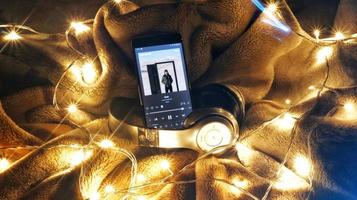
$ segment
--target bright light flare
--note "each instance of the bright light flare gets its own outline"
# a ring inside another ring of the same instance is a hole
[[[278,9],[278,7],[276,3],[272,2],[273,3],[269,3],[266,8],[267,11],[271,13],[275,13]]]
[[[5,158],[1,158],[0,161],[0,173],[4,172],[5,171],[10,168],[10,164],[9,160],[8,160]]]
[[[105,185],[104,192],[108,194],[116,192],[115,191],[115,190],[114,186],[110,185],[107,185],[106,187]]]
[[[67,108],[68,113],[72,114],[78,111],[78,106],[75,104],[70,104]]]
[[[244,180],[236,178],[234,180],[233,178],[232,184],[237,187],[242,189],[246,189],[248,185],[248,181],[246,180]]]
[[[354,103],[350,102],[346,102],[343,107],[344,108],[346,112],[356,112],[356,105]]]
[[[108,139],[103,139],[105,140],[102,140],[99,144],[100,147],[105,149],[114,147],[115,145],[112,141]]]
[[[321,34],[320,30],[316,29],[315,29],[313,33],[315,37],[315,38],[317,41],[318,43],[320,39],[320,32]]]
[[[238,195],[242,193],[242,190],[246,190],[246,189],[248,185],[248,181],[237,178],[234,178],[232,181],[233,186],[231,186],[229,187],[232,193]]]
[[[138,200],[145,200],[148,199],[144,196],[139,196],[135,199]]]
[[[92,84],[95,83],[98,77],[98,75],[94,65],[92,62],[86,62],[81,68],[83,81],[88,84]]]
[[[146,177],[142,174],[137,174],[136,181],[139,183],[143,183],[146,179]]]
[[[80,164],[91,157],[92,155],[92,151],[86,151],[82,149],[80,149],[72,153],[70,157],[69,158],[69,162],[72,167],[78,166]]]
[[[23,38],[14,30],[6,34],[3,38],[4,40],[9,41],[15,41]]]
[[[90,29],[90,27],[86,25],[82,22],[73,21],[75,22],[71,22],[71,28],[73,28],[74,29],[76,34],[78,35],[89,31]]]
[[[296,173],[301,176],[305,178],[309,177],[309,176],[311,172],[312,166],[310,162],[305,156],[301,155],[296,155],[293,161],[293,167]]]
[[[170,168],[170,162],[167,160],[162,160],[160,164],[161,168],[167,170],[171,169]]]
[[[280,128],[282,130],[289,130],[293,128],[295,124],[296,120],[290,113],[285,113],[285,114],[279,117],[275,120],[274,124]]]
[[[291,32],[291,31],[290,27],[283,22],[278,19],[277,18],[268,8],[264,6],[262,2],[259,0],[251,0],[255,5],[258,9],[259,9],[265,14],[267,18],[263,19],[263,23],[264,22],[273,26],[287,33]],[[274,9],[274,6],[270,8],[270,9]],[[268,6],[269,8],[269,5]]]
[[[89,200],[100,200],[101,198],[100,197],[100,193],[98,192],[94,192],[90,195]]]
[[[273,187],[283,191],[297,190],[301,190],[305,189],[309,187],[309,184],[302,178],[298,176],[290,170],[284,167],[280,173],[278,179],[274,182]]]
[[[332,56],[333,52],[333,48],[331,47],[324,47],[320,48],[317,52],[316,57],[318,65],[319,64],[325,63],[327,59],[328,59]]]
[[[285,102],[285,104],[290,105],[291,104],[291,100],[290,99],[286,99]]]
[[[335,39],[337,40],[341,40],[345,39],[345,35],[341,32],[339,31],[335,33]]]
[[[254,151],[249,147],[242,143],[237,143],[235,148],[236,148],[238,158],[240,158],[238,159],[244,163],[244,164],[249,165],[252,158],[254,154]]]
[[[343,106],[343,110],[337,114],[339,118],[343,119],[352,120],[356,120],[357,118],[357,107],[356,103],[351,100],[344,102]]]
[[[308,91],[309,90],[313,91],[317,89],[314,85],[312,85],[308,87]]]

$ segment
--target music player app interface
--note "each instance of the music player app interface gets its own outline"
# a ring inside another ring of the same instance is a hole
[[[139,78],[145,114],[146,122],[148,128],[177,129],[182,128],[184,120],[192,111],[191,99],[189,89],[187,73],[183,53],[183,48],[181,43],[176,43],[153,46],[135,48],[135,52],[138,65]]]

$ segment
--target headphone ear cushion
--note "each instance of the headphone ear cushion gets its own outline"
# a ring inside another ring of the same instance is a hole
[[[243,96],[238,89],[231,85],[214,84],[210,84],[201,88],[193,93],[193,100],[195,109],[208,108],[212,107],[221,108],[229,112],[237,119],[238,123],[242,123],[245,113],[245,105]]]

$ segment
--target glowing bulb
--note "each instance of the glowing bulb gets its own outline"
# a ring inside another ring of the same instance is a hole
[[[354,112],[355,110],[355,106],[352,102],[348,102],[344,104],[343,108],[348,112]]]
[[[317,41],[318,42],[319,42],[320,34],[320,30],[316,29],[315,31],[314,29],[314,35]]]
[[[81,68],[82,73],[82,77],[85,83],[89,84],[93,84],[97,79],[97,77],[98,75],[93,63],[91,62],[87,62],[89,63],[85,63]]]
[[[308,90],[313,90],[311,91],[316,90],[316,87],[312,85],[308,87]]]
[[[244,144],[242,143],[237,143],[235,149],[236,147],[237,155],[238,157],[240,161],[241,161],[245,164],[249,164],[252,157],[253,157],[254,153],[254,151],[250,148]]]
[[[343,120],[356,120],[357,118],[357,107],[356,103],[352,100],[346,100],[343,104],[342,109],[339,109],[335,116],[335,117],[340,119]]]
[[[3,37],[3,39],[9,41],[13,41],[18,40],[23,38],[17,33],[18,32],[12,31],[10,32]]]
[[[114,0],[115,3],[119,3],[123,0]]]
[[[306,178],[307,177],[310,175],[311,167],[311,165],[309,161],[306,157],[301,155],[297,155],[294,159],[294,168],[296,173],[301,176]]]
[[[268,12],[273,13],[277,11],[278,7],[276,3],[269,3],[266,8]]]
[[[145,176],[142,174],[138,174],[137,177],[137,182],[142,183],[146,180]]]
[[[99,143],[99,145],[100,147],[106,149],[106,148],[110,148],[114,147],[114,143],[110,140],[109,139],[105,139],[103,140]]]
[[[290,170],[286,168],[283,168],[279,175],[279,176],[276,181],[273,185],[276,188],[280,190],[286,191],[291,190],[295,190],[304,189],[309,187],[309,184],[302,178],[298,176]]]
[[[236,178],[232,180],[232,184],[234,185],[229,187],[232,193],[236,194],[237,195],[241,194],[242,190],[245,190],[247,188],[248,184],[249,183],[245,180],[243,180]]]
[[[72,154],[69,160],[69,162],[72,167],[76,166],[80,164],[84,161],[91,157],[92,153],[91,151],[85,151],[82,149],[79,150],[73,153]]]
[[[248,182],[245,180],[237,179],[237,178],[232,181],[233,185],[234,185],[239,188],[244,189],[246,189],[248,185]]]
[[[144,196],[139,196],[138,195],[137,200],[146,200],[146,197]]]
[[[286,99],[285,102],[288,106],[289,105],[291,104],[291,100],[290,99]]]
[[[323,48],[319,49],[316,55],[317,63],[320,64],[325,62],[326,60],[327,59],[332,56],[333,52],[333,48],[331,47],[321,47]]]
[[[115,192],[115,188],[111,185],[107,185],[107,187],[106,185],[104,189],[105,193],[109,194],[110,193],[114,193]]]
[[[71,104],[67,107],[67,111],[72,114],[73,113],[77,112],[78,110],[78,109],[77,105],[73,104]]]
[[[296,121],[290,113],[286,113],[282,116],[281,116],[275,120],[275,123],[280,129],[285,130],[289,130],[293,128],[295,124],[295,120]]]
[[[72,22],[71,24],[71,28],[73,28],[75,30],[76,34],[80,34],[86,32],[90,30],[89,26],[86,25],[82,22]]]
[[[100,193],[98,192],[94,192],[90,195],[89,200],[100,200]]]
[[[170,165],[169,161],[165,160],[164,160],[162,161],[161,161],[160,165],[162,168],[167,170],[170,169]]]
[[[335,39],[337,40],[341,40],[345,39],[345,35],[341,32],[336,32],[335,35]]]
[[[10,162],[5,158],[1,158],[0,161],[0,173],[1,173],[7,170],[10,166]]]

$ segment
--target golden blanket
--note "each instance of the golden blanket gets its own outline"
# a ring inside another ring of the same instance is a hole
[[[286,2],[282,0],[273,14],[292,29],[289,33],[285,32],[267,22],[267,13],[260,12],[251,0],[195,0],[178,2],[169,0],[155,1],[135,1],[124,0],[106,2],[99,10],[93,22],[89,21],[82,24],[89,28],[81,31],[71,27],[66,34],[35,33],[31,30],[20,29],[21,39],[15,42],[5,40],[4,36],[9,29],[2,27],[1,46],[5,46],[0,55],[1,91],[7,94],[0,99],[0,167],[5,170],[0,172],[0,199],[226,199],[357,199],[357,155],[357,105],[355,83],[357,79],[357,46],[354,40],[342,40],[338,42],[317,41],[302,28]],[[113,97],[137,98],[137,88],[131,42],[135,36],[159,32],[177,32],[182,35],[186,51],[190,78],[194,88],[216,82],[236,85],[243,92],[247,105],[246,117],[241,125],[240,140],[236,147],[219,156],[208,155],[202,158],[195,152],[185,149],[168,150],[136,147],[131,141],[120,138],[120,132],[113,132],[108,127],[108,105]],[[357,5],[355,0],[341,0],[335,18],[335,25],[347,24],[350,33],[357,32],[356,17]],[[77,70],[89,60],[93,62],[94,72],[87,77]],[[14,93],[8,88],[13,85],[20,85],[21,90]],[[102,141],[109,138],[112,143],[106,144],[114,148],[103,148]],[[72,103],[78,104],[78,110],[66,109]]]

